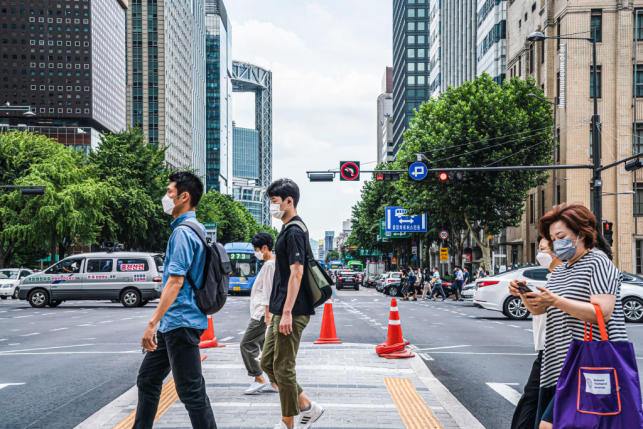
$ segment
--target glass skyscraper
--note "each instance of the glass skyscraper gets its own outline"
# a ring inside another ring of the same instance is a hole
[[[206,147],[206,166],[207,188],[216,190],[227,195],[231,192],[232,164],[232,83],[231,79],[232,59],[232,53],[231,26],[223,0],[206,0]]]
[[[429,0],[393,0],[393,141],[392,156],[396,157],[403,143],[403,135],[407,128],[410,120],[414,115],[414,110],[429,98],[429,74],[432,63],[429,56],[430,44],[430,17]]]
[[[252,179],[259,179],[259,139],[257,130],[237,127],[233,127],[233,177]]]

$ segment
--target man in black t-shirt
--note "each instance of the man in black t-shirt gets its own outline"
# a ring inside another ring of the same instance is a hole
[[[293,221],[304,222],[297,214],[296,207],[299,200],[299,190],[297,184],[288,179],[280,179],[269,185],[266,192],[271,202],[270,210],[273,217],[282,220],[283,226],[275,246],[276,262],[275,273],[269,308],[273,316],[267,332],[261,360],[261,368],[278,385],[282,412],[282,419],[274,429],[294,429],[296,416],[301,413],[296,425],[296,429],[306,429],[321,417],[324,411],[322,407],[308,399],[297,382],[295,369],[297,353],[303,332],[315,311],[308,295],[307,280],[304,274],[306,264],[308,239],[306,234],[300,227],[288,224]]]

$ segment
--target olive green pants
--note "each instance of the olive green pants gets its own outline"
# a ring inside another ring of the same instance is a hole
[[[282,317],[274,314],[267,332],[260,364],[261,368],[278,386],[282,412],[282,417],[294,417],[300,413],[298,397],[303,391],[296,379],[296,359],[303,332],[310,320],[310,316],[297,315],[293,316],[292,331],[289,335],[279,333],[279,326]]]

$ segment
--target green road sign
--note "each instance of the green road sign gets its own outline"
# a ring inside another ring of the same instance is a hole
[[[409,238],[410,234],[405,232],[387,232],[385,229],[385,219],[380,219],[380,231],[379,235],[382,239],[386,239],[397,238],[402,239]]]
[[[203,223],[204,227],[205,227],[207,231],[207,229],[217,229],[217,223],[211,222],[213,223]]]

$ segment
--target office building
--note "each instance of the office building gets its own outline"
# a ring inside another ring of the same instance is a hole
[[[386,67],[382,82],[382,86],[381,93],[378,97],[377,102],[377,161],[378,165],[383,162],[392,162],[393,160],[393,77],[393,67]]]
[[[55,2],[35,0],[23,3],[3,1],[0,7],[0,52],[2,56],[2,80],[0,90],[0,123],[3,129],[27,129],[45,134],[61,142],[85,150],[98,145],[101,133],[120,131],[126,127],[125,60],[125,18],[128,5],[126,0],[98,0],[92,1],[62,0]]]
[[[267,199],[265,195],[265,187],[259,186],[259,135],[258,130],[236,127],[233,120],[233,168],[232,193],[235,200],[240,201],[250,212],[254,216],[258,223],[268,225],[271,219],[263,219],[263,207]]]
[[[477,47],[476,58],[477,68],[476,72],[479,76],[485,71],[497,84],[502,84],[506,76],[506,14],[507,0],[477,0]]]
[[[192,90],[193,92],[193,117],[192,154],[193,158],[192,163],[193,167],[198,173],[207,184],[206,155],[206,78],[207,74],[206,65],[206,43],[205,0],[192,0],[193,20],[192,26],[193,30],[192,46],[193,72],[192,78],[193,82]]]
[[[349,219],[342,222],[342,231],[347,234],[348,234],[349,236],[352,231],[352,221],[353,220]]]
[[[319,240],[318,254],[318,258],[321,259],[325,259],[326,255],[325,247],[324,242],[326,240]]]
[[[587,3],[562,0],[540,2],[535,8],[533,1],[517,0],[507,5],[507,57],[508,77],[533,78],[549,100],[558,97],[557,124],[559,144],[556,157],[559,165],[592,164],[591,136],[592,132],[590,119],[593,114],[593,93],[597,91],[600,120],[601,164],[606,165],[642,151],[643,119],[643,85],[635,85],[643,82],[643,11],[643,0],[625,3],[615,0]],[[643,274],[643,183],[636,183],[634,174],[620,166],[602,171],[603,191],[603,220],[613,222],[613,262],[621,271]],[[554,194],[558,203],[582,202],[587,208],[594,209],[591,188],[592,171],[588,169],[557,170],[556,184],[551,176],[547,184],[531,190],[527,196],[526,209],[520,227],[507,229],[508,264],[534,262],[537,251],[538,219],[552,207]],[[597,88],[592,83],[592,44],[584,40],[546,40],[542,42],[530,42],[525,39],[536,30],[548,36],[581,35],[588,38],[595,30],[597,39]]]
[[[204,151],[198,145],[203,143],[195,140],[205,136],[205,122],[200,111],[195,112],[195,101],[201,111],[202,93],[201,86],[205,87],[205,61],[200,57],[204,47],[197,38],[204,32],[200,29],[205,27],[205,11],[201,6],[202,0],[183,1],[177,0],[133,0],[127,15],[127,39],[128,101],[129,123],[142,129],[149,143],[166,148],[166,163],[172,168],[196,168],[199,175],[205,177],[204,165],[200,160]],[[196,159],[200,165],[193,165]]]
[[[414,110],[430,97],[429,88],[429,73],[430,69],[429,58],[430,15],[429,0],[393,0],[393,143],[392,150],[387,150],[387,157],[395,158],[403,143],[403,135],[407,128],[410,120],[414,115]]]
[[[325,249],[326,254],[330,251],[335,250],[334,246],[334,242],[335,232],[333,231],[325,231],[324,247]]]
[[[319,252],[319,241],[315,239],[309,239],[310,247],[311,245],[312,254],[316,256]],[[317,258],[319,258],[318,255]]]
[[[225,194],[231,193],[232,185],[232,149],[233,145],[232,106],[232,28],[223,0],[206,0],[206,119],[206,166],[207,188],[216,190]]]
[[[447,90],[449,86],[456,87],[466,81],[473,80],[476,75],[476,21],[477,17],[476,10],[476,2],[471,0],[452,0],[443,2],[439,0],[430,0],[430,27],[431,31],[430,40],[430,97],[436,97]]]

